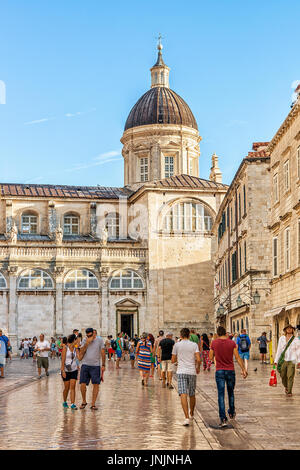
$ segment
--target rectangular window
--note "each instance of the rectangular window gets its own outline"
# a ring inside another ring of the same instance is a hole
[[[273,275],[275,278],[278,274],[278,238],[276,237],[274,238],[273,239]]]
[[[241,220],[241,196],[239,192],[238,197],[238,213],[239,223]]]
[[[191,157],[189,160],[189,174],[192,175],[193,175],[193,160]]]
[[[247,214],[246,213],[246,188],[244,184],[243,188],[244,202],[243,200],[244,204],[244,211],[243,215]]]
[[[229,230],[229,224],[230,226],[229,219],[229,206],[227,206],[227,227]]]
[[[232,207],[230,207],[230,229],[233,230],[233,216]]]
[[[149,177],[148,168],[148,157],[144,157],[140,159],[140,167],[141,181],[143,182],[148,181],[148,175]]]
[[[290,229],[288,226],[285,231],[285,267],[286,269],[284,270],[289,271],[290,269]]]
[[[278,174],[276,173],[273,177],[273,189],[274,199],[274,203],[277,203],[279,200],[279,189],[278,178]]]
[[[226,288],[228,284],[228,280],[227,267],[227,261],[225,258],[225,286]]]
[[[246,272],[247,268],[247,252],[246,241],[244,241],[244,272]]]
[[[297,176],[299,180],[300,178],[300,145],[297,150]]]
[[[165,156],[165,176],[166,178],[170,177],[174,175],[174,157],[172,156]]]
[[[242,274],[242,254],[241,243],[239,246],[239,278]]]
[[[290,188],[290,175],[289,164],[289,160],[287,160],[284,164],[283,170],[284,176],[284,185],[285,191],[288,191]]]
[[[234,282],[237,278],[237,271],[236,256],[236,252],[232,253],[231,259],[232,271],[232,282]]]

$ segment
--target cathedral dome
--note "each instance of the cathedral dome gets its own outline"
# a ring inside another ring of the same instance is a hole
[[[141,97],[131,110],[127,119],[125,126],[125,131],[128,129],[139,126],[155,124],[176,124],[194,128],[194,129],[198,130],[197,123],[191,110],[185,101],[181,97],[168,87],[162,86],[154,86]]]

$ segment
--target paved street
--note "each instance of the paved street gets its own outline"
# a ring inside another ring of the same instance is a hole
[[[197,396],[197,411],[196,422],[188,428],[181,426],[183,416],[176,390],[171,391],[161,388],[161,383],[157,378],[151,379],[148,388],[142,388],[137,370],[131,370],[128,363],[122,363],[122,368],[118,372],[110,363],[102,385],[98,411],[92,412],[88,407],[83,411],[62,410],[62,382],[58,373],[59,361],[50,361],[52,372],[48,379],[36,380],[36,371],[31,361],[15,359],[6,369],[8,378],[0,381],[0,449],[160,449],[300,449],[299,417],[300,391],[300,377],[297,371],[293,398],[286,398],[280,383],[276,389],[268,386],[271,367],[267,365],[261,365],[256,361],[250,363],[250,375],[245,381],[240,377],[238,368],[236,392],[237,418],[229,429],[218,429],[217,398],[214,377],[214,371],[201,373],[198,379]],[[77,395],[77,403],[80,404],[79,389]],[[256,366],[258,371],[254,372]]]

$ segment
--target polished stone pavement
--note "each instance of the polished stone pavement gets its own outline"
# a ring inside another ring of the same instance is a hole
[[[162,389],[158,378],[150,379],[148,388],[142,387],[137,369],[131,370],[128,363],[122,363],[122,367],[119,371],[115,370],[113,363],[109,363],[98,401],[99,410],[94,412],[89,409],[75,411],[62,409],[62,381],[58,372],[59,360],[50,361],[50,377],[36,380],[36,369],[31,360],[22,360],[16,359],[6,367],[6,379],[0,379],[0,449],[114,449],[118,450],[145,449],[197,449],[201,450],[224,449],[300,449],[300,433],[298,422],[300,415],[300,377],[298,371],[295,378],[294,395],[291,399],[286,397],[279,379],[277,388],[268,387],[271,365],[262,365],[257,361],[250,361],[249,376],[246,380],[241,379],[237,365],[236,405],[237,416],[227,429],[218,429],[217,395],[213,372],[201,372],[197,382],[197,411],[195,423],[188,427],[182,427],[183,415],[176,389],[172,390]],[[78,405],[82,402],[78,389],[76,401]]]
[[[62,409],[62,380],[57,370],[47,378],[36,380],[13,391],[1,391],[4,383],[13,372],[13,367],[32,367],[31,371],[34,375],[34,366],[16,360],[7,367],[7,378],[0,381],[0,445],[0,449],[114,449],[118,450],[145,449],[198,449],[205,450],[218,449],[219,445],[199,416],[190,427],[182,427],[183,415],[176,390],[163,389],[158,378],[152,379],[147,388],[142,387],[137,369],[131,370],[128,363],[122,363],[122,367],[119,371],[115,369],[113,363],[108,364],[98,401],[99,411],[92,411],[88,408],[76,411]],[[57,369],[58,361],[50,361],[51,367]],[[78,389],[76,401],[78,405],[82,402]]]

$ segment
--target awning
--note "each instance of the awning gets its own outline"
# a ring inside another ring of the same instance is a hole
[[[289,310],[293,309],[294,308],[299,308],[300,306],[300,302],[297,302],[293,303],[289,305],[287,305],[285,309],[286,311]]]
[[[280,306],[282,307],[277,307],[270,310],[265,313],[264,315],[265,319],[267,317],[272,317],[279,314],[280,312],[281,314],[281,311],[285,309],[285,306]]]

